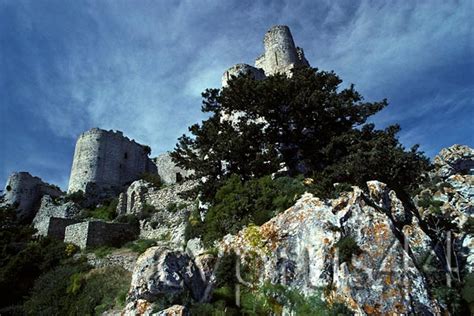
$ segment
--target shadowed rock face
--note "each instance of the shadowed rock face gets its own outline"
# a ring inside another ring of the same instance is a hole
[[[145,314],[153,309],[155,301],[166,302],[173,302],[176,298],[189,296],[198,301],[203,297],[206,285],[199,269],[196,265],[191,257],[180,251],[174,250],[161,246],[158,246],[150,248],[138,258],[133,272],[131,285],[127,300],[129,302],[125,310],[125,315]]]
[[[353,187],[353,191],[342,194],[338,199],[323,201],[307,193],[291,208],[259,227],[251,227],[243,230],[235,236],[227,235],[219,246],[225,252],[234,251],[245,259],[250,266],[255,266],[254,253],[258,253],[261,281],[287,285],[308,295],[318,288],[325,288],[325,300],[343,302],[355,312],[373,314],[410,313],[421,314],[438,312],[440,307],[429,296],[426,281],[417,267],[417,259],[413,254],[413,249],[429,251],[429,238],[420,228],[416,219],[399,230],[395,222],[397,217],[405,211],[402,204],[393,191],[388,190],[384,184],[376,181],[370,181],[368,185],[370,195],[366,194],[357,187]],[[349,237],[356,242],[358,250],[344,263],[339,255],[340,240]],[[255,243],[256,235],[260,241]]]
[[[63,194],[61,190],[57,187],[44,182],[38,177],[33,176],[27,172],[16,172],[11,174],[6,183],[4,197],[4,204],[14,206],[17,211],[17,217],[21,220],[32,220],[36,213],[40,204],[40,200],[44,195],[48,195],[52,197],[57,197]]]

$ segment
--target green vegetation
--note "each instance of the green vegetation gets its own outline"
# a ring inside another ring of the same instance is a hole
[[[146,181],[153,185],[154,187],[158,189],[162,187],[163,185],[163,183],[159,175],[158,174],[146,173],[142,173],[140,177],[141,179]]]
[[[71,201],[80,204],[85,200],[84,192],[81,190],[65,195],[64,199],[66,200],[64,201]]]
[[[30,296],[24,305],[24,312],[29,315],[100,315],[105,311],[112,308],[124,308],[125,299],[131,280],[131,273],[119,267],[111,267],[89,270],[86,266],[74,265],[60,266],[41,276],[35,283]]]
[[[123,247],[123,248],[127,248],[139,254],[143,253],[146,250],[151,247],[156,245],[156,241],[155,240],[147,239],[140,239],[126,243]]]
[[[340,263],[345,262],[350,263],[353,255],[358,255],[362,253],[362,251],[353,237],[349,235],[349,236],[342,237],[335,245],[338,250],[339,261],[342,262]]]
[[[0,315],[6,308],[21,304],[22,298],[27,295],[37,277],[53,268],[68,258],[65,244],[54,239],[39,237],[34,237],[35,230],[30,225],[19,224],[16,219],[15,211],[10,208],[0,208],[0,294]]]
[[[252,223],[256,225],[260,225],[267,221],[278,213],[284,210],[293,204],[305,190],[302,180],[285,177],[273,179],[269,176],[244,182],[236,175],[232,175],[218,191],[215,198],[215,203],[208,211],[204,221],[201,221],[199,215],[195,213],[191,214],[186,232],[189,239],[199,236],[203,236],[203,241],[207,246],[211,246],[213,241],[217,240],[229,233],[234,234],[244,227]]]
[[[414,147],[407,151],[400,143],[396,136],[400,129],[398,125],[390,126],[383,130],[376,130],[373,124],[365,124],[369,118],[387,106],[387,101],[373,102],[363,102],[363,97],[351,86],[345,89],[340,88],[342,81],[336,74],[309,68],[295,68],[291,78],[281,75],[275,75],[261,81],[254,80],[249,76],[241,76],[230,81],[228,87],[221,89],[208,89],[203,94],[203,112],[211,114],[209,119],[189,127],[190,136],[183,134],[171,156],[180,167],[195,170],[194,178],[208,177],[197,189],[203,201],[214,203],[216,194],[225,182],[235,173],[243,181],[259,178],[279,172],[283,164],[287,168],[286,175],[293,176],[300,174],[314,178],[321,191],[332,192],[334,182],[364,186],[366,181],[376,179],[385,182],[389,187],[398,191],[410,192],[429,165],[428,159]],[[242,112],[237,124],[221,118],[221,113]],[[255,118],[264,118],[264,122]]]
[[[107,221],[113,220],[116,216],[116,209],[118,204],[118,200],[119,199],[115,198],[114,199],[110,199],[102,202],[102,204],[94,208],[84,210],[84,217],[87,217],[99,219]]]

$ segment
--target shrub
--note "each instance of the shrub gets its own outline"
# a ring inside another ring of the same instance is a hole
[[[81,204],[85,199],[84,191],[80,190],[69,194],[68,194],[64,197],[65,201],[70,201]]]
[[[261,225],[280,212],[292,205],[300,196],[306,190],[301,179],[282,177],[273,179],[269,176],[244,182],[236,175],[232,175],[218,191],[215,198],[216,202],[208,211],[204,222],[201,222],[196,213],[192,213],[189,224],[194,227],[188,231],[191,238],[198,236],[197,233],[202,234],[204,245],[211,246],[212,242],[221,238],[228,233],[234,234],[244,227],[252,223],[256,225]]]
[[[102,205],[96,207],[91,209],[86,209],[85,212],[84,216],[87,217],[99,219],[108,221],[113,220],[116,216],[116,210],[118,203],[118,198],[108,200],[104,201]]]
[[[173,213],[177,211],[178,211],[178,207],[177,203],[173,202],[172,202],[167,205],[166,210],[169,212],[173,212]]]
[[[158,174],[147,173],[143,173],[140,177],[141,179],[146,181],[153,185],[153,187],[154,187],[158,189],[162,187],[163,185],[161,178]]]
[[[131,273],[119,267],[109,267],[98,269],[88,270],[85,266],[69,265],[61,266],[41,276],[35,283],[30,298],[24,303],[24,309],[27,314],[38,315],[100,315],[105,311],[114,307],[121,308],[124,306],[124,299],[128,290],[131,279]]]
[[[124,248],[127,248],[139,254],[143,253],[145,251],[149,248],[156,245],[156,241],[155,240],[147,239],[140,239],[138,240],[129,242],[124,245]]]
[[[141,220],[147,219],[151,218],[152,214],[157,212],[157,209],[152,205],[146,203],[144,204],[143,205],[141,210],[138,214],[138,219]]]
[[[339,259],[341,263],[344,262],[350,263],[353,255],[358,255],[362,253],[362,251],[355,240],[352,236],[347,236],[343,237],[337,242],[335,246],[337,247],[338,251]]]

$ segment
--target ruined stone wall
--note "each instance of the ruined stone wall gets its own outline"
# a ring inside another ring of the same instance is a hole
[[[223,75],[221,80],[223,88],[224,87],[226,87],[228,82],[232,77],[233,76],[237,77],[241,75],[245,75],[250,74],[254,79],[258,80],[262,80],[266,78],[265,74],[263,70],[246,64],[236,64],[225,71]]]
[[[45,236],[49,234],[51,223],[50,219],[54,217],[55,218],[70,219],[74,218],[79,215],[81,208],[80,206],[71,201],[66,202],[62,201],[60,202],[56,202],[48,195],[44,195],[41,200],[41,204],[37,213],[33,220],[33,225],[36,230],[37,228],[37,234],[40,235]]]
[[[44,182],[38,177],[33,176],[27,172],[15,172],[10,175],[7,181],[5,188],[4,203],[10,205],[15,206],[17,210],[17,216],[21,219],[32,219],[35,215],[40,203],[42,196],[49,195],[53,197],[57,197],[64,193],[57,187]]]
[[[81,221],[77,219],[68,218],[64,218],[50,217],[45,221],[46,233],[45,235],[56,238],[62,241],[64,240],[66,227],[77,223]]]
[[[185,179],[185,178],[193,173],[192,171],[186,170],[179,167],[173,162],[169,152],[167,152],[160,155],[153,159],[154,164],[156,165],[158,174],[163,182],[166,184],[173,184]]]
[[[109,223],[101,221],[88,221],[67,226],[65,230],[64,242],[73,243],[81,248],[103,246],[120,246],[124,243],[136,239],[138,232],[135,228],[128,224],[116,223]]]
[[[137,143],[123,136],[122,132],[107,131],[95,128],[82,134],[77,141],[69,184],[68,193],[75,192],[81,190],[87,193],[93,188],[98,191],[120,191],[123,186],[137,180],[143,172],[156,173],[156,167],[149,158],[146,146]]]
[[[302,49],[296,47],[290,30],[287,26],[281,25],[275,25],[265,34],[264,41],[265,53],[256,60],[255,65],[258,68],[262,68],[267,76],[278,73],[284,73],[288,74],[290,69],[296,66],[301,65],[310,66],[305,57]]]

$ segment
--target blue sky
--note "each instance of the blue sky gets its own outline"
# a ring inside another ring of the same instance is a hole
[[[390,105],[372,119],[380,129],[395,122],[401,124],[400,140],[408,147],[416,143],[431,157],[444,147],[457,143],[474,146],[474,68],[473,1],[293,1],[202,1],[180,1],[30,0],[0,0],[0,182],[4,184],[11,171],[27,171],[66,189],[76,140],[80,133],[92,127],[122,130],[126,135],[152,147],[154,155],[173,148],[178,137],[187,131],[188,126],[203,119],[200,94],[206,87],[219,87],[222,73],[233,64],[242,62],[251,64],[263,50],[263,35],[270,26],[281,23],[290,26],[297,45],[303,48],[312,66],[325,70],[333,70],[344,80],[343,87],[353,83],[369,102],[387,98]]]

